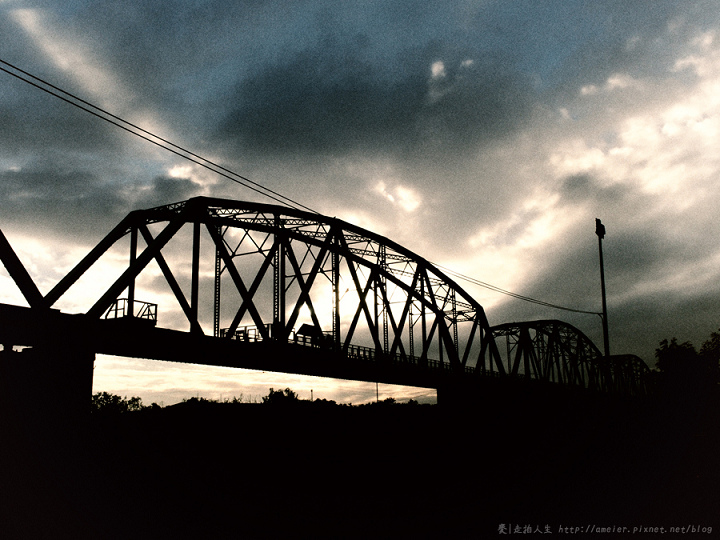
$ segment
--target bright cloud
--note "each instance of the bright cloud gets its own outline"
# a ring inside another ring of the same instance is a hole
[[[375,191],[380,194],[386,199],[406,212],[413,212],[421,205],[421,201],[418,195],[411,189],[401,185],[396,185],[390,188],[384,181],[380,181],[375,187]]]
[[[713,150],[720,142],[720,64],[714,51],[700,59],[695,57],[693,65],[702,64],[703,78],[693,90],[679,96],[676,101],[659,110],[652,110],[620,120],[614,127],[617,141],[614,145],[600,144],[587,139],[576,139],[551,154],[550,162],[558,176],[582,173],[591,173],[609,183],[635,184],[649,192],[671,194],[682,192],[690,199],[709,183],[715,181],[720,173],[720,159]],[[627,86],[627,82],[616,82],[618,88]]]
[[[445,64],[441,61],[435,61],[431,66],[431,72],[432,78],[436,79],[440,79],[446,77]]]

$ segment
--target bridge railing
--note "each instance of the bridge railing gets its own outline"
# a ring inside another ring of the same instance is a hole
[[[436,360],[426,359],[412,355],[404,355],[399,353],[392,355],[383,352],[379,352],[376,348],[350,344],[345,355],[350,360],[372,363],[378,362],[398,366],[434,371],[447,372],[456,371],[449,363]],[[320,338],[292,332],[287,340],[288,344],[325,349],[332,349],[333,343],[331,335],[325,334]],[[236,340],[254,343],[263,341],[262,332],[255,326],[245,326],[237,328],[230,338]],[[469,375],[475,373],[475,368],[467,365],[462,371]],[[266,333],[273,340],[271,323],[265,326]],[[220,329],[220,337],[225,339],[228,335],[229,329]],[[491,375],[498,374],[487,372]]]
[[[260,342],[264,341],[263,334],[257,326],[245,326],[238,327],[230,337],[230,339],[246,342]],[[316,337],[292,332],[288,339],[288,343],[312,347],[322,347],[330,340],[319,339]],[[264,327],[266,335],[270,336],[271,341],[275,340],[272,330],[272,324],[266,324]],[[229,333],[230,328],[224,328],[220,330],[220,338],[227,338]]]
[[[152,322],[155,325],[157,321],[157,304],[136,300],[131,303],[128,298],[117,298],[110,306],[103,316],[104,319],[138,319]]]
[[[263,341],[263,336],[258,327],[256,326],[246,326],[237,328],[230,338],[235,340],[247,342],[259,342]],[[220,338],[227,338],[230,329],[228,328],[220,329]],[[268,335],[270,335],[271,325],[269,324],[264,325]]]
[[[392,355],[382,352],[378,352],[375,348],[355,345],[349,345],[346,355],[349,359],[372,362],[382,362],[397,366],[405,366],[413,368],[435,371],[451,372],[456,370],[449,363],[436,360],[424,359],[420,357],[412,355],[404,355],[399,353]],[[466,366],[463,371],[468,374],[474,373],[474,367]]]

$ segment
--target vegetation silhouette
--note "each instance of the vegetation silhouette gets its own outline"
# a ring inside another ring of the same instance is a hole
[[[143,410],[142,399],[136,396],[129,398],[105,392],[102,392],[93,394],[91,400],[91,414],[117,414]],[[157,404],[152,404],[156,406]]]
[[[655,352],[656,366],[654,375],[656,380],[656,390],[664,399],[689,400],[694,402],[710,399],[717,397],[720,381],[720,332],[713,332],[708,340],[703,343],[698,352],[690,341],[679,343],[676,337],[662,340]]]
[[[284,406],[297,404],[300,400],[298,398],[298,394],[289,388],[282,390],[275,390],[270,387],[268,395],[262,397],[262,403],[267,405],[276,406]]]
[[[472,407],[458,408],[399,401],[392,397],[358,405],[340,404],[328,399],[304,400],[294,390],[270,388],[265,397],[212,399],[196,396],[171,406],[144,405],[139,397],[123,397],[106,392],[94,393],[88,418],[69,429],[44,433],[25,431],[0,446],[0,482],[0,536],[28,538],[47,536],[81,538],[314,538],[482,538],[494,536],[502,523],[555,527],[566,522],[671,525],[693,521],[702,526],[713,526],[720,506],[718,453],[720,330],[698,348],[674,338],[661,341],[656,351],[655,394],[633,398],[579,391],[550,394],[546,387],[488,384]]]

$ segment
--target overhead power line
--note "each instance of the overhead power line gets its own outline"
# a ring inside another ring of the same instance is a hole
[[[584,314],[601,315],[603,314],[599,312],[588,311],[565,307],[550,303],[520,294],[514,293],[476,279],[459,273],[437,264],[435,266],[443,270],[447,273],[452,276],[482,287],[514,298],[546,307],[572,312]]]
[[[0,63],[12,70],[0,66],[0,70],[84,111],[149,142],[249,189],[284,205],[299,209],[303,209],[317,214],[318,212],[298,202],[235,172],[134,124],[46,81],[0,58]]]

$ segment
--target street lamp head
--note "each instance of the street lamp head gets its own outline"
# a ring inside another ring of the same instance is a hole
[[[601,222],[601,220],[596,218],[595,223],[596,221],[596,233],[599,238],[602,239],[604,238],[606,230],[605,231],[605,227]]]

